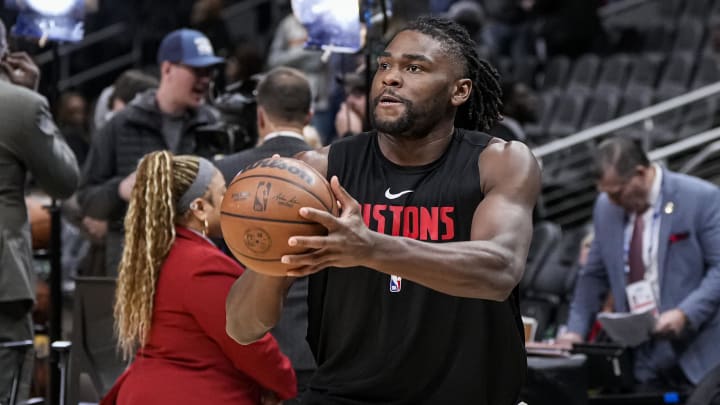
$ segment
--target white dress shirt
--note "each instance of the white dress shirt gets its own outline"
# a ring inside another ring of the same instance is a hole
[[[658,164],[653,164],[655,171],[655,176],[648,197],[649,206],[643,214],[644,231],[643,234],[643,262],[645,266],[644,280],[649,282],[655,295],[656,303],[660,304],[659,296],[658,257],[659,237],[661,217],[661,207],[662,203],[660,195],[663,174],[662,169]],[[631,213],[628,218],[625,229],[625,267],[626,275],[629,270],[629,247],[633,232],[636,215],[635,213]]]

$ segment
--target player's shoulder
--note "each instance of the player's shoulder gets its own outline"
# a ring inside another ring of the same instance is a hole
[[[330,145],[317,149],[309,150],[300,152],[292,157],[306,163],[311,166],[324,176],[327,176],[328,158],[329,151],[331,146]]]
[[[480,160],[488,160],[492,161],[499,160],[505,160],[509,159],[513,162],[518,161],[519,163],[538,164],[537,160],[529,147],[525,144],[519,141],[507,141],[494,137],[490,137],[485,148],[481,153]]]
[[[541,172],[539,163],[529,147],[523,143],[518,141],[507,141],[497,138],[492,138],[485,149],[482,151],[478,160],[478,166],[480,171],[481,181],[485,184],[495,184],[504,182],[531,185],[533,189],[538,188],[541,180]]]
[[[459,128],[458,127],[456,132],[455,130],[454,136],[455,140],[459,143],[483,148],[489,146],[488,145],[494,138],[490,135],[486,133],[478,131]]]
[[[523,143],[518,141],[506,141],[500,138],[494,137],[484,132],[462,129],[458,129],[455,134],[455,140],[465,146],[476,147],[479,151],[481,158],[493,160],[498,159],[506,159],[515,157],[519,159],[528,159],[534,156],[529,147]]]

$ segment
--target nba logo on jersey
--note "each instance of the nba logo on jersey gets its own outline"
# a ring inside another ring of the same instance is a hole
[[[391,292],[396,293],[401,291],[402,285],[402,277],[394,275],[391,275],[389,288]]]

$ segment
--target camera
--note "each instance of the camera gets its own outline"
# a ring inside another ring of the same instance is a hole
[[[227,134],[228,140],[227,148],[231,153],[254,147],[258,139],[256,116],[257,105],[255,95],[255,91],[258,81],[258,77],[253,77],[247,80],[237,82],[226,86],[215,96],[211,98],[210,104],[219,111],[221,117],[220,121],[222,128],[217,128]]]

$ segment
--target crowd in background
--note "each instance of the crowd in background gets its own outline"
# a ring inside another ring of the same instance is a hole
[[[171,155],[153,155],[150,159],[178,165],[186,154],[199,155],[213,162],[271,141],[273,119],[263,121],[255,115],[261,100],[255,100],[257,85],[269,73],[281,67],[291,67],[302,73],[309,85],[311,114],[293,121],[293,135],[304,142],[300,150],[331,144],[338,139],[370,130],[367,72],[375,72],[375,54],[332,54],[327,61],[319,51],[303,49],[308,34],[285,0],[278,3],[285,15],[274,20],[269,6],[260,12],[258,25],[274,27],[268,40],[234,37],[223,18],[222,9],[240,1],[206,0],[163,1],[101,1],[96,9],[88,14],[87,33],[117,21],[131,22],[142,38],[140,65],[121,72],[110,82],[64,91],[51,101],[55,123],[82,171],[79,191],[63,203],[63,270],[67,291],[71,291],[73,276],[115,276],[123,255],[124,221],[128,204],[132,204],[137,161],[148,153],[168,149]],[[449,17],[464,26],[475,41],[478,54],[498,68],[503,79],[503,120],[488,131],[495,137],[533,144],[538,139],[528,139],[524,129],[541,118],[536,83],[523,81],[505,70],[530,57],[544,62],[559,54],[573,58],[588,52],[603,53],[613,47],[598,18],[598,8],[610,1],[542,0],[429,0],[425,2],[394,0],[392,16],[380,38],[389,39],[402,24],[421,13]],[[165,64],[175,55],[157,55],[169,33],[186,26],[207,36],[218,59],[198,66]],[[236,94],[243,102],[233,104],[232,96],[224,99],[210,83],[221,83],[227,95]],[[90,67],[96,62],[90,55],[76,63]],[[39,187],[34,187],[31,199],[46,197]],[[226,181],[231,181],[233,168],[221,170]],[[0,15],[8,24],[13,15],[4,9]],[[194,233],[182,235],[188,241],[201,242]],[[164,141],[149,145],[150,134]],[[173,90],[186,85],[187,94],[182,95]],[[197,231],[206,237],[200,218]],[[189,206],[177,208],[182,212],[197,210]],[[194,142],[201,133],[206,145]],[[32,186],[39,186],[42,179],[35,178]],[[45,324],[46,318],[37,313],[37,319]],[[284,398],[292,397],[293,392],[282,392]],[[286,380],[293,380],[284,366]],[[121,190],[109,198],[110,190]],[[238,271],[228,264],[229,272]],[[288,360],[280,356],[279,364]],[[209,94],[209,102],[201,101]]]
[[[138,94],[157,85],[157,62],[154,54],[163,36],[173,29],[192,26],[208,36],[217,55],[226,57],[226,63],[213,72],[215,79],[238,93],[251,95],[258,77],[275,66],[295,67],[307,75],[313,88],[313,119],[304,131],[311,145],[326,145],[341,137],[369,129],[369,121],[365,111],[367,103],[366,59],[364,54],[333,54],[328,62],[321,59],[321,52],[303,49],[307,36],[304,28],[290,10],[288,2],[280,1],[280,7],[288,15],[278,20],[269,44],[258,43],[254,38],[232,38],[221,14],[223,7],[231,6],[219,0],[175,1],[171,7],[162,2],[142,2],[142,7],[134,8],[132,3],[102,2],[94,13],[88,13],[87,33],[108,23],[125,20],[139,25],[144,38],[142,67],[123,72],[114,83],[96,92],[69,90],[59,95],[53,107],[59,128],[82,166],[89,152],[91,143],[114,113],[124,107]],[[601,49],[604,38],[597,14],[598,5],[592,2],[490,1],[457,0],[453,1],[429,1],[426,5],[396,1],[391,12],[393,20],[383,38],[391,38],[393,27],[402,26],[402,22],[422,12],[451,17],[466,27],[476,41],[480,55],[493,62],[530,56],[548,57],[557,54],[577,55]],[[65,253],[66,275],[105,275],[107,271],[98,267],[98,246],[102,246],[103,225],[92,223],[93,219],[79,217],[69,205],[67,219]],[[525,141],[523,126],[537,120],[538,99],[531,84],[509,79],[505,81],[505,119],[490,133],[507,140],[516,139]],[[218,154],[232,152],[252,146],[258,138],[251,133],[245,140],[238,139],[225,151],[217,150]],[[244,110],[240,125],[254,127],[254,115]],[[219,119],[237,120],[231,109],[225,114],[221,105]],[[139,12],[139,21],[128,17]]]

